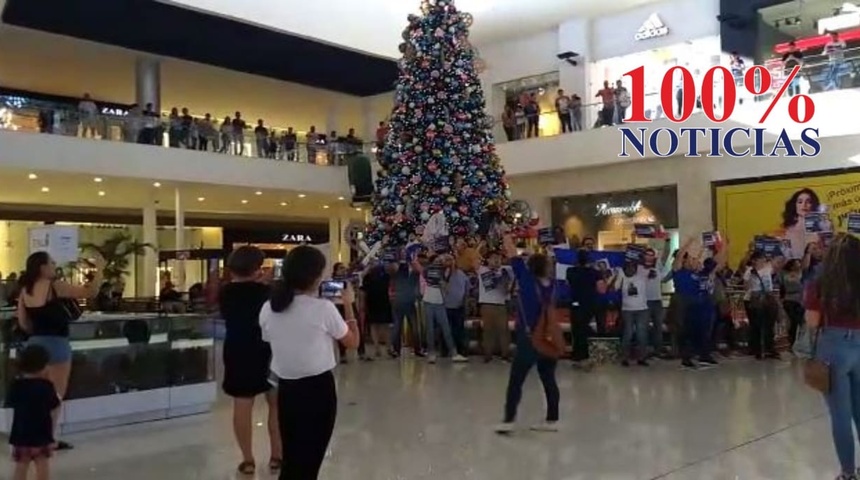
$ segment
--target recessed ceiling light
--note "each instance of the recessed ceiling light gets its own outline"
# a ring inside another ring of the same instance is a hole
[[[328,209],[331,208],[327,205],[323,205],[324,210],[325,209]]]
[[[100,183],[104,180],[100,177],[96,177],[92,180],[97,183]]]
[[[242,204],[247,204],[248,202],[248,200],[244,199],[242,200],[241,201]]]
[[[256,195],[260,196],[261,195],[264,193],[261,191],[256,191],[255,194]]]
[[[153,185],[156,189],[157,188],[161,187],[161,183],[159,182],[154,182]]]
[[[41,192],[46,193],[50,191],[49,187],[42,187],[41,190]]]
[[[98,194],[100,196],[105,196],[106,194],[106,192],[104,191],[99,191]]]
[[[304,194],[299,194],[298,197],[301,198],[306,198],[306,195]]]
[[[339,199],[337,200],[342,201],[346,199],[342,196],[341,196],[337,198]]]
[[[28,179],[33,180],[38,179],[38,177],[35,173],[31,173],[28,175]]]
[[[198,202],[202,202],[205,201],[205,197],[198,197],[197,200]]]
[[[355,210],[359,212],[363,211],[362,210],[361,208],[357,207]]]
[[[288,203],[286,202],[282,202],[281,201],[280,206],[284,207],[288,205]]]

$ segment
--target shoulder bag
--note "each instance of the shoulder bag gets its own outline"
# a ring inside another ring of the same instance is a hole
[[[52,283],[50,288],[51,300],[55,302],[66,315],[70,322],[78,320],[82,316],[83,312],[81,307],[77,300],[70,298],[66,298],[57,296],[53,283]]]
[[[562,358],[566,352],[566,346],[561,326],[553,312],[553,302],[544,302],[540,289],[536,282],[535,287],[538,298],[541,304],[541,313],[534,331],[531,332],[531,341],[533,346],[540,356],[555,359]]]

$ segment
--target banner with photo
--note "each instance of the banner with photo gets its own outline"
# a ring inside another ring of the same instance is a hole
[[[826,211],[835,232],[847,232],[849,213],[860,212],[860,173],[810,174],[796,178],[759,179],[751,182],[714,184],[715,221],[718,229],[731,242],[729,254],[730,267],[735,268],[755,236],[764,235],[781,239],[787,256],[791,258],[801,258],[808,243],[818,240],[819,234],[807,232],[805,218],[809,214]]]

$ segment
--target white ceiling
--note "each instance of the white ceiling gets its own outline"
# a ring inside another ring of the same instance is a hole
[[[175,209],[175,191],[179,188],[184,210],[190,214],[214,214],[238,218],[266,218],[271,220],[327,222],[327,218],[338,214],[356,219],[363,219],[365,213],[349,206],[349,200],[334,196],[308,194],[302,197],[300,192],[284,190],[258,190],[242,187],[190,183],[162,182],[157,187],[153,181],[126,178],[98,177],[100,181],[90,175],[50,172],[31,171],[3,168],[0,172],[0,206],[9,207],[19,206],[27,209],[72,207],[88,211],[129,210],[138,211],[151,201],[158,201],[159,209],[170,212]]]
[[[285,8],[289,4],[298,4],[299,0],[160,0],[196,10],[203,11],[268,28],[309,38],[384,57],[399,58],[398,46],[408,13],[418,13],[420,0],[316,0]],[[473,14],[475,20],[470,38],[474,44],[480,45],[526,35],[556,26],[570,18],[606,14],[656,2],[655,0],[455,0],[459,9]]]
[[[764,21],[772,25],[778,20],[780,24],[779,30],[795,37],[809,36],[818,34],[815,22],[819,19],[833,16],[834,9],[842,6],[846,2],[843,0],[795,0],[758,10]],[[785,25],[784,18],[798,17],[802,20],[799,24]]]

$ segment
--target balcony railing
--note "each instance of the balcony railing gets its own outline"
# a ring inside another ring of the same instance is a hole
[[[172,128],[169,117],[151,118],[141,117],[133,118],[123,111],[103,113],[92,115],[75,108],[43,102],[23,102],[19,106],[13,97],[0,97],[0,130],[9,130],[76,137],[94,140],[143,144],[169,148],[179,148],[226,155],[261,158],[326,166],[344,166],[347,156],[357,153],[364,153],[374,157],[377,145],[357,139],[325,139],[309,144],[304,140],[304,135],[294,140],[283,138],[284,128],[275,137],[257,138],[253,130],[247,129],[240,134],[230,129],[222,132],[219,123],[204,124],[198,119],[191,128],[182,127]]]
[[[796,91],[803,94],[812,94],[828,90],[856,88],[860,87],[860,47],[846,49],[844,59],[840,62],[831,62],[824,54],[806,55],[800,75],[794,80]],[[500,115],[496,115],[494,134],[498,143],[533,138],[554,136],[563,134],[561,114],[554,110],[541,112],[538,118],[537,128],[532,127],[530,132],[528,121],[506,129]],[[620,124],[617,105],[609,123],[602,118],[603,102],[597,102],[582,105],[578,111],[572,110],[570,114],[573,133]],[[743,86],[739,86],[737,91],[740,104],[735,108],[742,108],[744,102],[759,102],[771,100],[786,80],[785,68],[780,57],[763,62],[771,73],[773,82],[770,91],[757,96],[746,93]],[[653,120],[666,118],[658,91],[660,86],[646,84],[646,90],[650,91],[645,97],[645,112],[647,117]],[[702,113],[701,98],[697,96],[693,115]],[[713,108],[718,116],[722,115],[722,97]],[[673,109],[678,109],[678,99],[673,95]],[[717,86],[715,92],[718,96],[721,87]],[[629,107],[625,113],[630,114]]]

